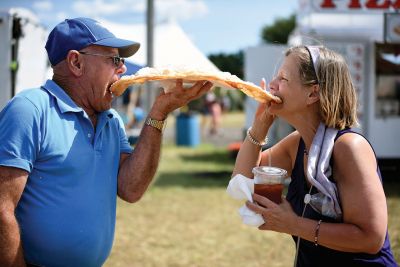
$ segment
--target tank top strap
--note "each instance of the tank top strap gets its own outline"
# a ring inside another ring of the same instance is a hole
[[[335,141],[341,136],[346,133],[355,133],[360,135],[364,137],[365,138],[363,135],[355,131],[350,128],[346,128],[342,130],[339,130],[334,140]]]
[[[300,137],[298,148],[296,155],[295,163],[293,168],[292,171],[293,172],[295,177],[302,177],[304,172],[303,164],[304,154],[305,144],[302,138]]]

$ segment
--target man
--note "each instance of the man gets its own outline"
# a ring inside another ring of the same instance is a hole
[[[50,34],[46,46],[47,51],[54,73],[52,80],[48,80],[41,88],[23,91],[12,99],[0,114],[0,266],[102,266],[111,250],[114,235],[116,200],[117,195],[124,200],[133,203],[140,199],[151,182],[158,165],[164,120],[170,112],[203,95],[213,85],[209,82],[199,82],[184,91],[181,80],[176,83],[176,88],[169,93],[162,93],[157,97],[144,126],[139,140],[134,150],[128,144],[121,120],[111,107],[112,95],[109,88],[126,70],[123,58],[133,55],[139,48],[138,43],[117,38],[95,20],[84,18],[77,18],[64,21],[56,26]]]

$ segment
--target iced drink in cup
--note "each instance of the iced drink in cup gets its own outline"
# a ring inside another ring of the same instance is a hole
[[[266,197],[277,204],[281,203],[282,192],[284,187],[284,180],[287,176],[287,171],[283,169],[275,167],[263,166],[254,167],[252,171],[254,175],[254,191],[255,193]]]

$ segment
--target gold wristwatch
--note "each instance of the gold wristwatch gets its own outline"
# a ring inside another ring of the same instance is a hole
[[[165,120],[160,120],[162,121],[154,119],[153,119],[149,117],[146,120],[145,124],[153,127],[157,129],[162,133],[163,133],[164,128],[165,124]]]

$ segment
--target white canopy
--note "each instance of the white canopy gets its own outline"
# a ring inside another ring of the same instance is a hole
[[[218,69],[193,43],[177,23],[169,21],[171,22],[156,24],[154,31],[154,51],[153,58],[154,67],[181,66],[191,67],[197,69],[212,71],[217,71]],[[107,21],[101,21],[104,26],[112,32],[119,38],[121,38],[139,42],[141,46],[138,52],[127,60],[143,66],[147,66],[146,57],[147,52],[146,37],[146,24],[119,24]]]

